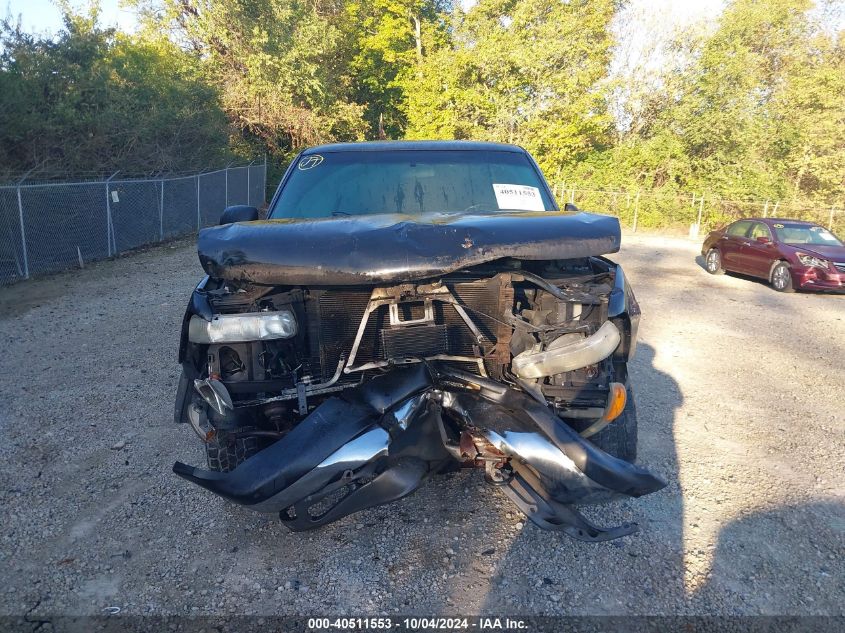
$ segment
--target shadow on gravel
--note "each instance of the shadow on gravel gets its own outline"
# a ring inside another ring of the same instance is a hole
[[[845,546],[845,503],[831,501],[781,506],[744,516],[728,524],[720,530],[708,582],[690,597],[690,605],[697,612],[706,612],[708,605],[717,605],[727,614],[750,614],[843,615],[843,596],[845,592],[845,559],[842,554]],[[777,582],[765,582],[766,578],[776,578]]]
[[[641,340],[630,368],[638,410],[639,434],[639,462],[668,481],[667,488],[646,497],[585,509],[585,515],[598,524],[613,525],[628,521],[640,523],[640,533],[609,542],[594,544],[576,541],[562,534],[543,531],[528,523],[501,556],[486,595],[477,603],[481,614],[511,613],[592,615],[597,614],[631,614],[646,607],[646,613],[655,613],[655,605],[682,605],[686,599],[683,564],[683,503],[678,478],[678,462],[674,437],[675,413],[684,401],[679,386],[672,376],[655,368],[655,349]]]
[[[724,271],[726,276],[756,283],[760,285],[770,287],[768,280],[752,276],[734,272],[735,271]],[[697,255],[695,258],[695,263],[703,270],[707,272],[703,255]]]
[[[769,282],[766,280],[761,278],[743,274],[732,271],[724,271],[726,276],[756,283],[765,286],[769,286]],[[695,263],[703,270],[707,272],[703,255],[697,255],[695,258]]]

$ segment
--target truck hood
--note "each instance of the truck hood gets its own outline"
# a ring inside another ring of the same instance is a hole
[[[210,277],[277,285],[370,285],[378,283],[397,283],[434,277],[506,257],[533,260],[569,259],[613,253],[619,251],[621,236],[618,218],[593,214],[550,211],[482,214],[377,215],[313,219],[278,219],[232,224],[205,229],[198,235],[198,255],[203,268]]]

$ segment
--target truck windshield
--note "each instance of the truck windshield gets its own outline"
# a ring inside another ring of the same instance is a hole
[[[377,214],[421,214],[430,212],[453,213],[494,213],[500,211],[535,211],[554,210],[555,206],[542,181],[539,172],[525,154],[515,152],[476,150],[397,150],[393,151],[348,151],[306,155],[299,159],[270,213],[270,218],[312,218]]]

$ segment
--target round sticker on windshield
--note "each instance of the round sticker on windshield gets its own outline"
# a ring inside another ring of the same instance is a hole
[[[298,164],[298,170],[306,170],[311,169],[319,165],[323,162],[324,158],[320,155],[311,155],[303,158]]]
[[[773,225],[775,228],[784,228],[784,225],[779,223],[777,223]]]

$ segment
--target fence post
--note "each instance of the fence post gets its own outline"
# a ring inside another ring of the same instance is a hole
[[[196,195],[197,203],[196,201],[197,221],[197,232],[199,232],[201,228],[201,223],[200,200],[200,186],[201,174],[197,174],[196,179],[197,183],[196,188]]]
[[[763,211],[763,217],[766,218],[768,217],[768,214],[769,200],[766,200]]]
[[[28,256],[25,232],[24,219],[22,205],[21,188],[19,183],[17,187],[17,198],[19,214],[20,229],[22,249],[24,269],[23,270],[25,279],[29,279]]]
[[[834,208],[832,205],[830,209],[829,216],[828,229],[832,231],[833,225],[834,212]]]
[[[634,207],[634,214],[633,219],[632,232],[636,233],[637,229],[638,221],[638,214],[639,208],[640,192],[638,188],[635,196]]]
[[[772,217],[777,217],[777,213],[780,202],[779,199],[775,204],[772,214]]]
[[[111,226],[111,214],[109,194],[109,183],[106,179],[105,186],[105,198],[106,202],[107,222],[107,244],[108,254],[109,258],[112,254],[111,247],[111,237],[112,233]]]
[[[570,203],[574,205],[575,203],[575,199],[576,189],[574,186],[571,191],[570,202]]]
[[[160,224],[160,241],[163,241],[163,215],[164,193],[164,189],[165,181],[163,177],[160,182],[161,187],[160,196],[159,214]]]
[[[250,205],[251,200],[250,181],[250,174],[251,170],[252,162],[250,162],[247,167],[247,196],[246,205]]]
[[[108,256],[110,257],[117,252],[116,242],[111,211],[110,194],[109,187],[110,181],[120,172],[116,170],[105,182],[105,192],[107,216],[107,234]]]
[[[699,232],[701,231],[702,218],[703,214],[703,209],[705,197],[705,194],[702,194],[699,200],[699,206],[698,219],[697,224]]]

